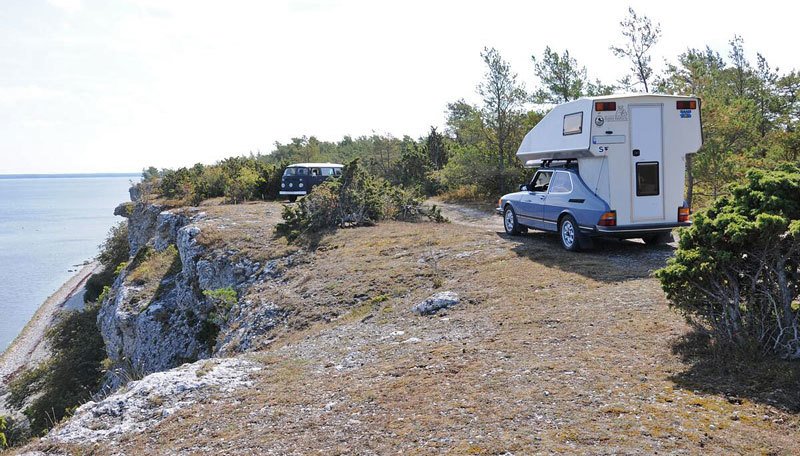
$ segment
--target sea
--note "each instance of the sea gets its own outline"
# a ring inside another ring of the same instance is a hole
[[[112,226],[125,219],[113,215],[114,208],[120,203],[129,200],[128,188],[141,178],[140,174],[72,174],[68,175],[0,175],[0,352],[4,351],[24,327],[42,303],[81,268],[84,262],[92,260],[97,254],[99,245],[103,242]]]

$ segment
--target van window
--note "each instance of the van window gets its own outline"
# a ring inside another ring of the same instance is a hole
[[[552,172],[549,171],[545,172],[538,172],[534,177],[529,187],[530,191],[537,192],[546,192],[548,189],[552,175]]]
[[[583,112],[575,112],[577,113],[568,114],[564,116],[563,125],[563,134],[564,136],[568,135],[579,134],[582,132],[582,124]]]
[[[337,176],[341,176],[342,174],[342,168],[334,168],[334,175]]]
[[[319,168],[311,168],[311,176],[320,176],[321,174],[321,169]]]
[[[283,176],[303,176],[308,175],[308,169],[304,167],[288,167],[284,172]]]
[[[636,196],[652,196],[659,195],[660,191],[659,178],[659,162],[638,162],[636,165]]]
[[[550,193],[569,193],[573,190],[571,178],[568,172],[558,172],[553,177],[549,187]]]
[[[333,176],[334,174],[334,169],[332,168],[321,168],[322,176]]]

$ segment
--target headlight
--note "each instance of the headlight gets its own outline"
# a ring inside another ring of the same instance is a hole
[[[305,185],[301,182],[298,186],[301,188]]]
[[[282,188],[285,188],[285,183],[282,182],[281,185]]]

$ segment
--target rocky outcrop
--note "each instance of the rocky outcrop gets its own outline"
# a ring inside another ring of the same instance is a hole
[[[245,257],[234,250],[209,248],[197,240],[208,225],[206,214],[196,208],[163,211],[161,206],[138,203],[121,210],[128,219],[132,260],[120,273],[100,309],[98,321],[106,346],[108,356],[114,367],[107,378],[106,387],[113,391],[131,378],[172,368],[183,363],[210,357],[220,352],[233,353],[253,349],[252,336],[270,331],[284,318],[284,313],[270,301],[237,300],[222,310],[215,308],[216,302],[206,294],[221,289],[232,289],[237,297],[242,297],[254,283],[279,276],[280,267],[277,261],[262,263]],[[168,270],[154,279],[143,280],[138,268],[153,268],[144,263],[152,255],[167,251],[172,245],[178,256]]]
[[[412,311],[420,315],[431,315],[441,310],[455,305],[459,303],[459,297],[455,292],[449,291],[436,293],[413,307]]]
[[[123,389],[97,402],[91,401],[80,406],[66,423],[50,432],[44,440],[61,443],[113,442],[121,437],[134,435],[158,424],[178,410],[189,407],[212,394],[226,394],[252,385],[251,376],[261,369],[258,364],[237,358],[229,358],[200,361],[171,370],[152,374],[138,381],[131,382]]]

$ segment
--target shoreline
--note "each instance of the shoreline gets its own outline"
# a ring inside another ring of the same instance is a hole
[[[41,304],[35,313],[8,347],[0,356],[0,390],[4,387],[9,377],[21,370],[45,358],[47,351],[44,343],[44,336],[54,317],[59,310],[63,309],[65,305],[71,298],[82,290],[89,277],[101,267],[97,260],[85,265]],[[0,411],[4,408],[4,404],[0,403]]]

